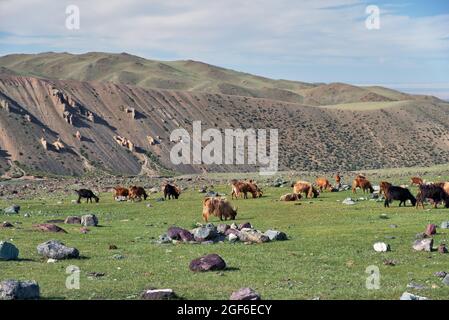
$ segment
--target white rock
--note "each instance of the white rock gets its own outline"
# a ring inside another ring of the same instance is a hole
[[[47,263],[55,263],[59,260],[51,258],[47,260]]]
[[[351,198],[347,198],[341,202],[344,204],[349,205],[354,205],[357,203]]]
[[[387,244],[382,242],[378,242],[374,244],[373,247],[376,252],[386,252],[390,250],[390,246]]]
[[[416,295],[406,292],[404,292],[400,298],[400,300],[430,300],[426,297],[424,297]]]

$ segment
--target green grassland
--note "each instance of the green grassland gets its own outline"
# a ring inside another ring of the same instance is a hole
[[[266,299],[398,299],[405,290],[434,299],[448,299],[449,287],[442,284],[440,279],[433,275],[436,271],[449,270],[449,254],[415,252],[411,247],[416,233],[423,232],[428,223],[438,224],[449,219],[449,209],[417,210],[411,207],[398,208],[396,203],[389,209],[383,209],[383,203],[366,200],[349,207],[338,201],[351,196],[350,192],[324,193],[317,199],[302,200],[298,203],[285,203],[277,201],[280,195],[289,192],[290,188],[265,188],[264,198],[232,201],[238,208],[237,223],[250,222],[261,231],[272,228],[286,232],[289,237],[287,241],[253,245],[223,243],[211,245],[178,244],[160,245],[153,243],[171,224],[191,229],[201,218],[201,202],[203,195],[192,189],[183,193],[179,200],[159,202],[153,200],[161,194],[153,195],[144,203],[116,203],[110,194],[102,194],[99,204],[72,204],[70,200],[50,195],[43,199],[14,201],[22,206],[21,214],[1,217],[15,224],[16,229],[0,229],[0,239],[11,241],[20,249],[20,261],[0,261],[0,279],[32,279],[39,282],[43,299],[136,299],[141,291],[146,287],[171,288],[184,299],[228,299],[232,291],[245,286],[253,287]],[[54,234],[32,231],[32,224],[41,223],[51,219],[63,219],[69,215],[78,215],[89,212],[98,215],[101,227],[91,227],[89,234],[80,234],[79,226],[59,224],[68,234]],[[36,253],[36,245],[50,239],[58,239],[79,249],[82,258],[49,264]],[[188,267],[190,260],[210,253],[217,253],[225,259],[229,269],[222,272],[192,273]],[[70,264],[81,268],[80,290],[69,290],[65,288],[66,269]],[[381,274],[379,290],[366,290],[366,269],[369,265],[378,266]],[[391,244],[391,252],[377,254],[371,246],[379,240]],[[438,229],[434,246],[448,242],[449,230]],[[405,288],[410,281],[425,285],[428,289],[418,291]],[[89,279],[88,272],[106,272],[105,277]],[[396,266],[383,265],[385,259],[395,259]],[[219,186],[216,191],[229,193],[229,186]],[[111,257],[118,253],[126,257],[120,261]],[[116,245],[119,250],[109,250],[110,243]],[[5,207],[12,202],[1,201],[1,207]],[[30,213],[31,217],[23,217],[24,213]],[[387,213],[388,220],[380,216]],[[398,228],[391,228],[390,224],[396,224]],[[212,223],[219,223],[214,217]],[[152,208],[146,206],[150,201]]]

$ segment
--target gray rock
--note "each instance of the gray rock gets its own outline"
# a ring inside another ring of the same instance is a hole
[[[434,275],[437,277],[442,278],[446,277],[446,276],[448,273],[444,271],[437,271],[439,272],[435,272]]]
[[[240,238],[236,235],[232,233],[230,233],[227,237],[228,241],[232,243],[237,242],[239,239]]]
[[[261,300],[261,298],[259,294],[252,289],[250,288],[242,288],[237,291],[233,292],[230,297],[230,300]]]
[[[20,210],[20,206],[15,204],[9,207],[4,209],[4,213],[7,214],[18,214]]]
[[[116,254],[111,257],[116,260],[121,260],[125,258],[123,255],[119,254]]]
[[[204,226],[192,230],[192,235],[193,233],[195,241],[200,241],[211,240],[216,237],[217,234],[215,226],[212,224],[206,224],[208,225]]]
[[[218,270],[222,270],[226,268],[226,264],[224,260],[218,255],[216,254],[210,254],[205,256],[192,260],[189,266],[190,270],[196,272],[200,272]]]
[[[404,292],[400,298],[400,300],[430,300],[426,297],[424,297],[416,295],[406,292]]]
[[[0,300],[16,300],[35,299],[39,299],[40,295],[40,291],[38,283],[34,281],[26,281],[8,280],[0,282]]]
[[[89,214],[87,215],[83,215],[81,218],[81,223],[82,225],[87,227],[88,226],[96,226],[98,225],[98,221],[97,217],[93,214]]]
[[[158,237],[160,238],[158,239],[157,243],[162,244],[167,244],[172,242],[172,240],[165,234]]]
[[[240,241],[244,242],[257,243],[262,243],[270,241],[269,237],[260,232],[260,231],[252,229],[245,228],[241,230],[240,229],[239,237]]]
[[[287,235],[283,232],[275,230],[268,230],[263,234],[265,235],[272,241],[276,241],[274,240],[280,241],[287,240]]]
[[[8,242],[0,242],[0,260],[15,260],[18,258],[19,252],[19,251],[16,246]]]
[[[427,287],[423,285],[413,282],[407,285],[407,288],[418,290],[428,289],[427,288]]]
[[[413,245],[413,249],[417,251],[423,251],[432,252],[433,240],[432,238],[425,238],[427,239],[416,240]]]
[[[349,205],[354,205],[357,203],[351,198],[347,198],[341,202],[344,204]]]
[[[441,224],[441,228],[444,229],[449,229],[449,221],[443,221]]]
[[[442,283],[448,286],[449,286],[449,274],[446,274],[444,278],[442,279]]]
[[[79,256],[79,252],[76,248],[72,248],[65,246],[62,242],[55,240],[51,240],[40,244],[37,247],[37,253],[45,257],[59,260],[63,259],[78,258]]]
[[[230,227],[229,225],[225,224],[219,224],[217,227],[217,232],[221,234],[225,234],[226,232]]]
[[[69,216],[65,219],[64,223],[67,224],[81,224],[81,217],[75,216]]]
[[[141,299],[146,300],[173,300],[178,298],[174,291],[171,289],[148,289],[150,290],[145,290],[141,295]]]

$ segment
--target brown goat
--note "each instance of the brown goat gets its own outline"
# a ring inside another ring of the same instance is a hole
[[[205,222],[209,222],[208,221],[211,215],[218,217],[222,221],[224,216],[225,220],[229,219],[234,220],[237,214],[237,209],[232,207],[230,203],[225,199],[218,197],[208,197],[203,200],[203,211],[202,215]]]

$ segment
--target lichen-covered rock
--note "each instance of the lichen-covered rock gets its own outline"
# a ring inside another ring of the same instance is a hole
[[[79,251],[75,248],[71,248],[66,246],[59,241],[55,240],[51,240],[40,244],[37,247],[37,253],[45,257],[59,260],[63,259],[78,258],[79,256]]]
[[[38,283],[34,281],[26,281],[8,280],[0,282],[0,300],[16,300],[35,299],[39,299],[40,295],[40,291]]]
[[[150,290],[145,290],[141,295],[141,299],[146,300],[173,300],[178,298],[174,291],[171,289],[148,289]]]
[[[239,237],[240,241],[244,242],[257,243],[262,243],[270,241],[269,237],[257,230],[246,228],[244,228],[240,230]]]
[[[97,226],[98,224],[98,220],[96,216],[92,214],[87,214],[89,215],[83,215],[81,218],[81,224],[86,227],[91,226]]]
[[[413,249],[417,251],[425,251],[430,252],[432,251],[433,243],[433,239],[431,238],[424,238],[426,239],[416,240],[413,245]]]
[[[64,233],[68,233],[65,230],[54,224],[46,223],[42,224],[33,225],[33,229],[44,232]]]

